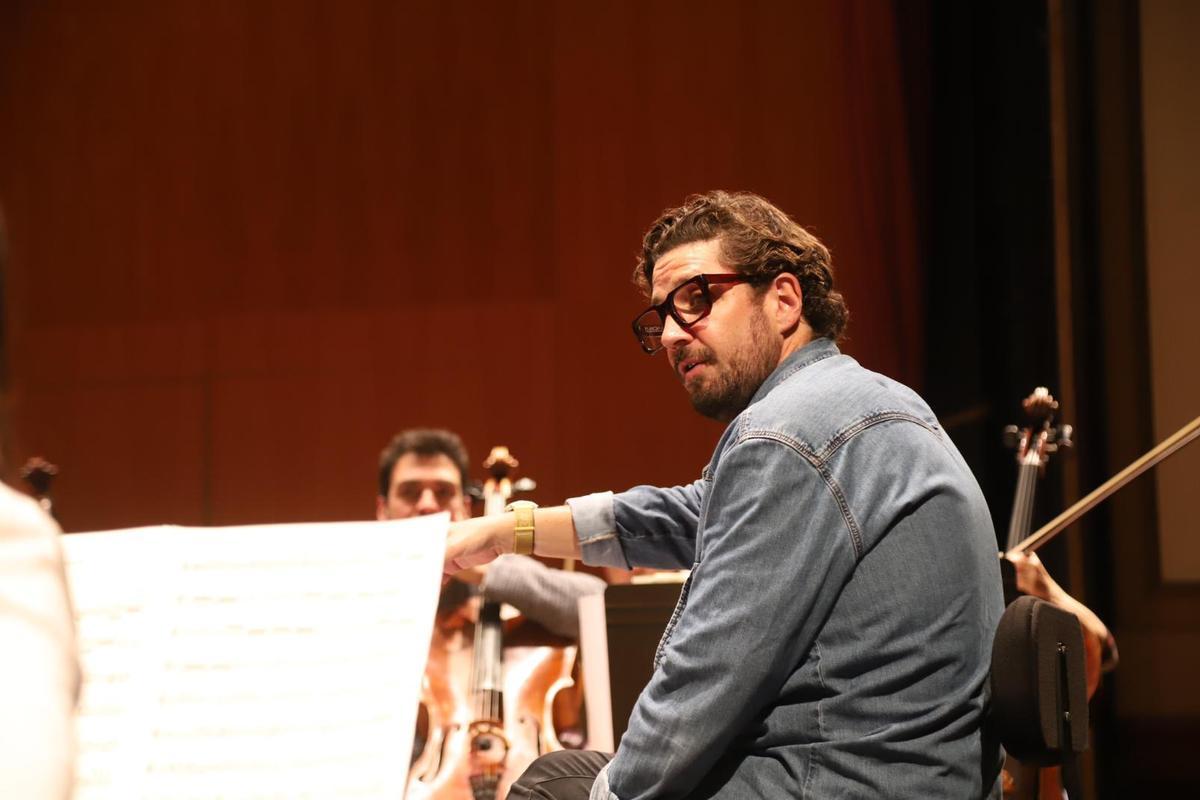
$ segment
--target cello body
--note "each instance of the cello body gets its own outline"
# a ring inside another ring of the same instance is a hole
[[[557,731],[576,726],[579,706],[573,675],[577,657],[577,646],[518,616],[503,622],[500,605],[466,595],[453,580],[443,592],[424,677],[417,735],[419,746],[413,756],[406,794],[409,800],[492,800],[506,797],[512,784],[539,755],[564,748]],[[507,473],[518,465],[505,448],[494,448],[485,465],[493,474],[485,486],[485,513],[501,513],[514,489]]]
[[[578,649],[524,620],[517,620],[510,635],[518,641],[503,647],[503,679],[499,693],[499,713],[483,719],[469,677],[477,671],[471,622],[456,629],[435,629],[422,694],[424,744],[411,766],[406,797],[410,800],[477,800],[505,797],[511,785],[533,760],[544,753],[564,748],[556,732],[564,724],[562,709],[573,707],[574,682],[572,677]]]

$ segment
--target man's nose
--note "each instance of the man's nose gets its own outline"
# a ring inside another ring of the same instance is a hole
[[[415,507],[417,513],[421,515],[425,515],[437,513],[442,510],[439,506],[433,489],[429,488],[425,488],[421,492]]]
[[[667,315],[663,325],[661,337],[661,342],[663,346],[668,352],[690,342],[693,338],[689,331],[688,331],[677,323],[673,316]]]

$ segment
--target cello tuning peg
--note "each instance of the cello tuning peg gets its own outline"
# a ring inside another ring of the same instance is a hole
[[[1003,435],[1003,441],[1005,446],[1011,449],[1017,448],[1020,444],[1020,429],[1015,425],[1009,425],[1004,428]]]
[[[1073,435],[1074,431],[1072,426],[1068,424],[1064,424],[1059,427],[1057,432],[1056,443],[1058,447],[1064,447],[1068,448],[1073,447]]]
[[[512,491],[515,493],[527,493],[536,490],[537,486],[536,481],[533,480],[527,477],[522,477],[514,482],[512,486]]]

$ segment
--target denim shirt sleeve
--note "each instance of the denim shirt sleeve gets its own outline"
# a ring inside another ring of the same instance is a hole
[[[638,701],[608,775],[611,792],[621,799],[680,797],[690,793],[726,752],[736,751],[736,738],[748,730],[778,697],[785,679],[807,656],[821,624],[855,566],[855,556],[842,508],[819,469],[786,442],[773,438],[750,438],[725,449],[713,478],[704,514],[700,557],[693,569],[675,626],[665,633],[661,663]],[[692,523],[689,515],[679,521],[681,527]]]
[[[646,567],[669,569],[689,568],[694,561],[696,532],[707,481],[702,479],[686,486],[666,488],[639,486],[617,495],[607,492],[568,499],[584,562],[593,566]]]

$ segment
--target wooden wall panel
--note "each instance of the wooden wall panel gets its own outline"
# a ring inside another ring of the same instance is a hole
[[[694,415],[663,361],[640,355],[627,326],[642,302],[628,280],[643,230],[662,209],[706,188],[750,189],[768,196],[827,241],[854,314],[847,348],[869,366],[915,383],[921,367],[920,286],[896,37],[890,7],[869,2],[509,3],[443,2],[47,3],[8,2],[0,13],[0,189],[11,239],[6,318],[14,462],[36,451],[62,464],[58,494],[68,530],[162,521],[229,523],[364,517],[371,513],[375,457],[394,430],[421,423],[454,427],[481,461],[491,443],[507,442],[541,484],[537,500],[640,482],[683,482],[699,473],[720,428]]]

